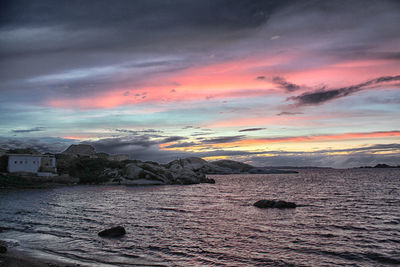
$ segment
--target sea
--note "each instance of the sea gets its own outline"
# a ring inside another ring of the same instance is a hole
[[[59,187],[48,189],[0,190],[0,239],[16,249],[45,260],[54,259],[81,266],[400,266],[400,169],[300,169],[298,174],[265,174],[209,175],[216,180],[215,184],[150,186],[91,186],[83,185]],[[297,203],[297,209],[260,209],[252,205],[260,199],[278,199]],[[99,231],[117,225],[125,227],[127,234],[121,238],[102,238],[97,235]]]

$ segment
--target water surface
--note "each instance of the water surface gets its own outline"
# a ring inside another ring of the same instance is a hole
[[[0,191],[0,226],[8,230],[0,234],[0,239],[41,257],[55,258],[92,266],[131,266],[140,265],[193,266],[323,266],[342,265],[365,266],[400,265],[400,169],[373,169],[329,170],[302,170],[297,174],[209,176],[216,180],[216,184],[207,184],[184,186],[159,186],[137,187],[111,186],[77,186],[48,189]],[[261,209],[251,206],[256,201],[264,198],[273,198],[296,202],[302,206],[292,210]],[[99,231],[112,225],[123,225],[127,231],[127,235],[119,239],[106,239],[96,236]]]

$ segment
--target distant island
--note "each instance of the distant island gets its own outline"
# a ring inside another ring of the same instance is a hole
[[[92,146],[86,144],[70,145],[66,150],[58,154],[42,153],[30,148],[5,150],[0,157],[0,187],[36,187],[51,186],[55,184],[97,184],[146,185],[188,184],[207,183],[215,183],[213,179],[207,178],[206,174],[267,174],[296,173],[296,171],[271,168],[254,167],[248,164],[230,160],[221,160],[210,162],[197,157],[192,157],[174,160],[166,164],[162,164],[151,161],[130,160],[128,155],[110,155],[106,153],[97,153]]]
[[[358,168],[400,168],[400,165],[394,166],[389,165],[385,164],[378,164],[374,166],[363,166]]]

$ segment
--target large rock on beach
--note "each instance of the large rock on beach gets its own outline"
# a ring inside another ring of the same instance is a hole
[[[126,234],[125,228],[121,226],[117,226],[115,227],[111,227],[113,228],[106,229],[98,233],[99,236],[104,237],[120,237]]]
[[[253,205],[259,208],[275,208],[282,209],[291,208],[295,208],[298,206],[293,202],[288,202],[280,200],[269,200],[263,199],[265,200],[260,200],[254,203]]]

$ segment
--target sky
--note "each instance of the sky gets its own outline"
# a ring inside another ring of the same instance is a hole
[[[400,2],[396,0],[330,0],[273,0],[269,1],[231,0],[181,0],[103,1],[51,0],[21,1],[1,1],[0,8],[0,148],[32,147],[44,152],[61,152],[71,144],[91,144],[100,152],[130,154],[132,159],[151,160],[164,163],[178,158],[194,156],[208,160],[231,159],[259,166],[325,166],[341,168],[380,164],[400,165]]]

